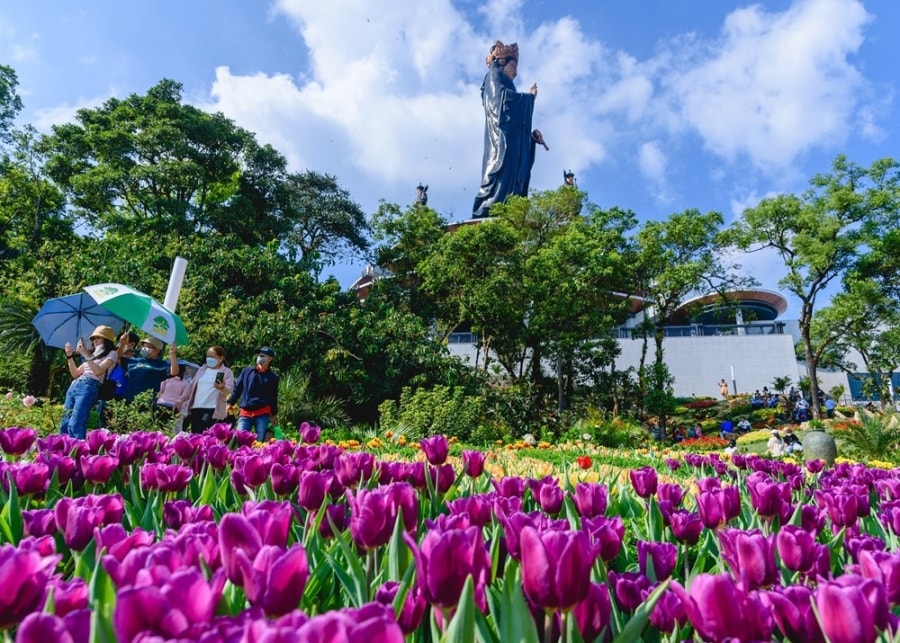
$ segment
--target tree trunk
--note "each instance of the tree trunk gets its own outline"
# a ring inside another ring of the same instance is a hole
[[[811,305],[804,303],[800,324],[801,337],[804,348],[804,353],[807,364],[809,383],[810,401],[809,406],[812,418],[817,420],[821,419],[821,411],[819,401],[819,389],[817,379],[817,362],[812,347],[812,343],[810,333],[810,325],[812,314],[812,309]]]

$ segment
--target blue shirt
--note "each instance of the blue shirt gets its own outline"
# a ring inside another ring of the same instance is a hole
[[[721,428],[722,432],[727,433],[732,433],[734,429],[734,424],[729,420],[727,419],[722,421]]]
[[[152,390],[154,394],[154,401],[159,391],[162,381],[170,377],[170,361],[159,359],[151,359],[140,357],[122,358],[122,364],[125,369],[125,385],[122,397],[127,401],[133,401],[134,397],[147,390]]]
[[[235,382],[234,388],[228,400],[228,404],[234,404],[236,400],[240,408],[251,411],[270,406],[272,415],[278,415],[278,389],[279,379],[277,374],[271,370],[261,371],[252,366],[243,369]]]

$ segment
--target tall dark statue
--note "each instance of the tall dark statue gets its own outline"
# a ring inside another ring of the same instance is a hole
[[[486,59],[489,69],[484,79],[481,90],[485,116],[485,136],[481,186],[475,198],[473,209],[473,218],[489,217],[489,207],[495,203],[502,203],[510,195],[527,196],[531,170],[534,160],[536,143],[548,149],[539,131],[532,131],[532,118],[537,90],[535,83],[528,93],[518,93],[513,82],[517,74],[518,48],[516,43],[505,45],[500,41],[496,41]]]
[[[423,185],[420,183],[416,188],[416,195],[414,201],[414,205],[419,205],[423,206],[427,205],[428,197],[427,193],[428,187],[427,185]]]

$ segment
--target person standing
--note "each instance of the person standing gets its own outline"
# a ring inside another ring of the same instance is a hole
[[[137,395],[148,390],[153,391],[154,402],[158,394],[162,381],[179,373],[179,368],[176,357],[176,348],[173,344],[169,350],[171,360],[167,361],[161,358],[163,342],[154,336],[148,336],[140,341],[138,356],[130,357],[122,357],[121,362],[125,370],[125,386],[121,397],[126,401],[131,403]],[[119,350],[121,355],[127,348],[127,338],[120,339]]]
[[[179,372],[171,377],[162,381],[156,401],[154,411],[158,421],[168,429],[174,429],[176,424],[175,420],[179,417],[183,399],[192,385],[183,379],[180,365]]]
[[[100,385],[108,373],[116,364],[118,357],[116,351],[114,330],[108,326],[102,325],[96,327],[90,337],[92,347],[90,351],[86,348],[82,339],[78,340],[75,352],[70,342],[65,343],[66,363],[73,380],[66,392],[59,432],[81,440],[86,438],[86,427],[91,409],[98,399]],[[76,352],[84,359],[79,366],[75,361]]]
[[[228,399],[228,405],[234,405],[237,401],[239,409],[237,429],[248,431],[255,430],[258,441],[263,442],[270,424],[277,425],[279,375],[270,369],[275,353],[272,348],[265,346],[256,350],[256,365],[243,369],[235,382],[233,390]]]
[[[183,398],[187,417],[187,425],[192,433],[202,433],[217,421],[223,421],[227,415],[227,399],[236,386],[232,370],[225,364],[226,354],[224,347],[213,345],[206,351],[205,364],[199,368]]]
[[[729,388],[728,384],[724,378],[718,384],[720,392],[722,398],[727,400],[729,392]]]
[[[482,169],[482,182],[473,204],[473,218],[488,217],[490,205],[504,202],[509,195],[527,196],[531,171],[534,161],[536,144],[546,145],[539,131],[531,129],[537,86],[533,85],[528,93],[518,93],[513,82],[516,77],[519,52],[516,42],[505,46],[499,39],[492,47],[485,61],[489,69],[485,76],[481,90],[485,119],[484,147]]]

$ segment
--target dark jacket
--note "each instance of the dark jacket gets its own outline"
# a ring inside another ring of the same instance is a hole
[[[228,399],[228,405],[233,404],[237,401],[240,408],[251,411],[270,406],[272,415],[278,415],[278,393],[279,377],[273,370],[260,371],[254,366],[243,369],[235,382],[233,391]]]

